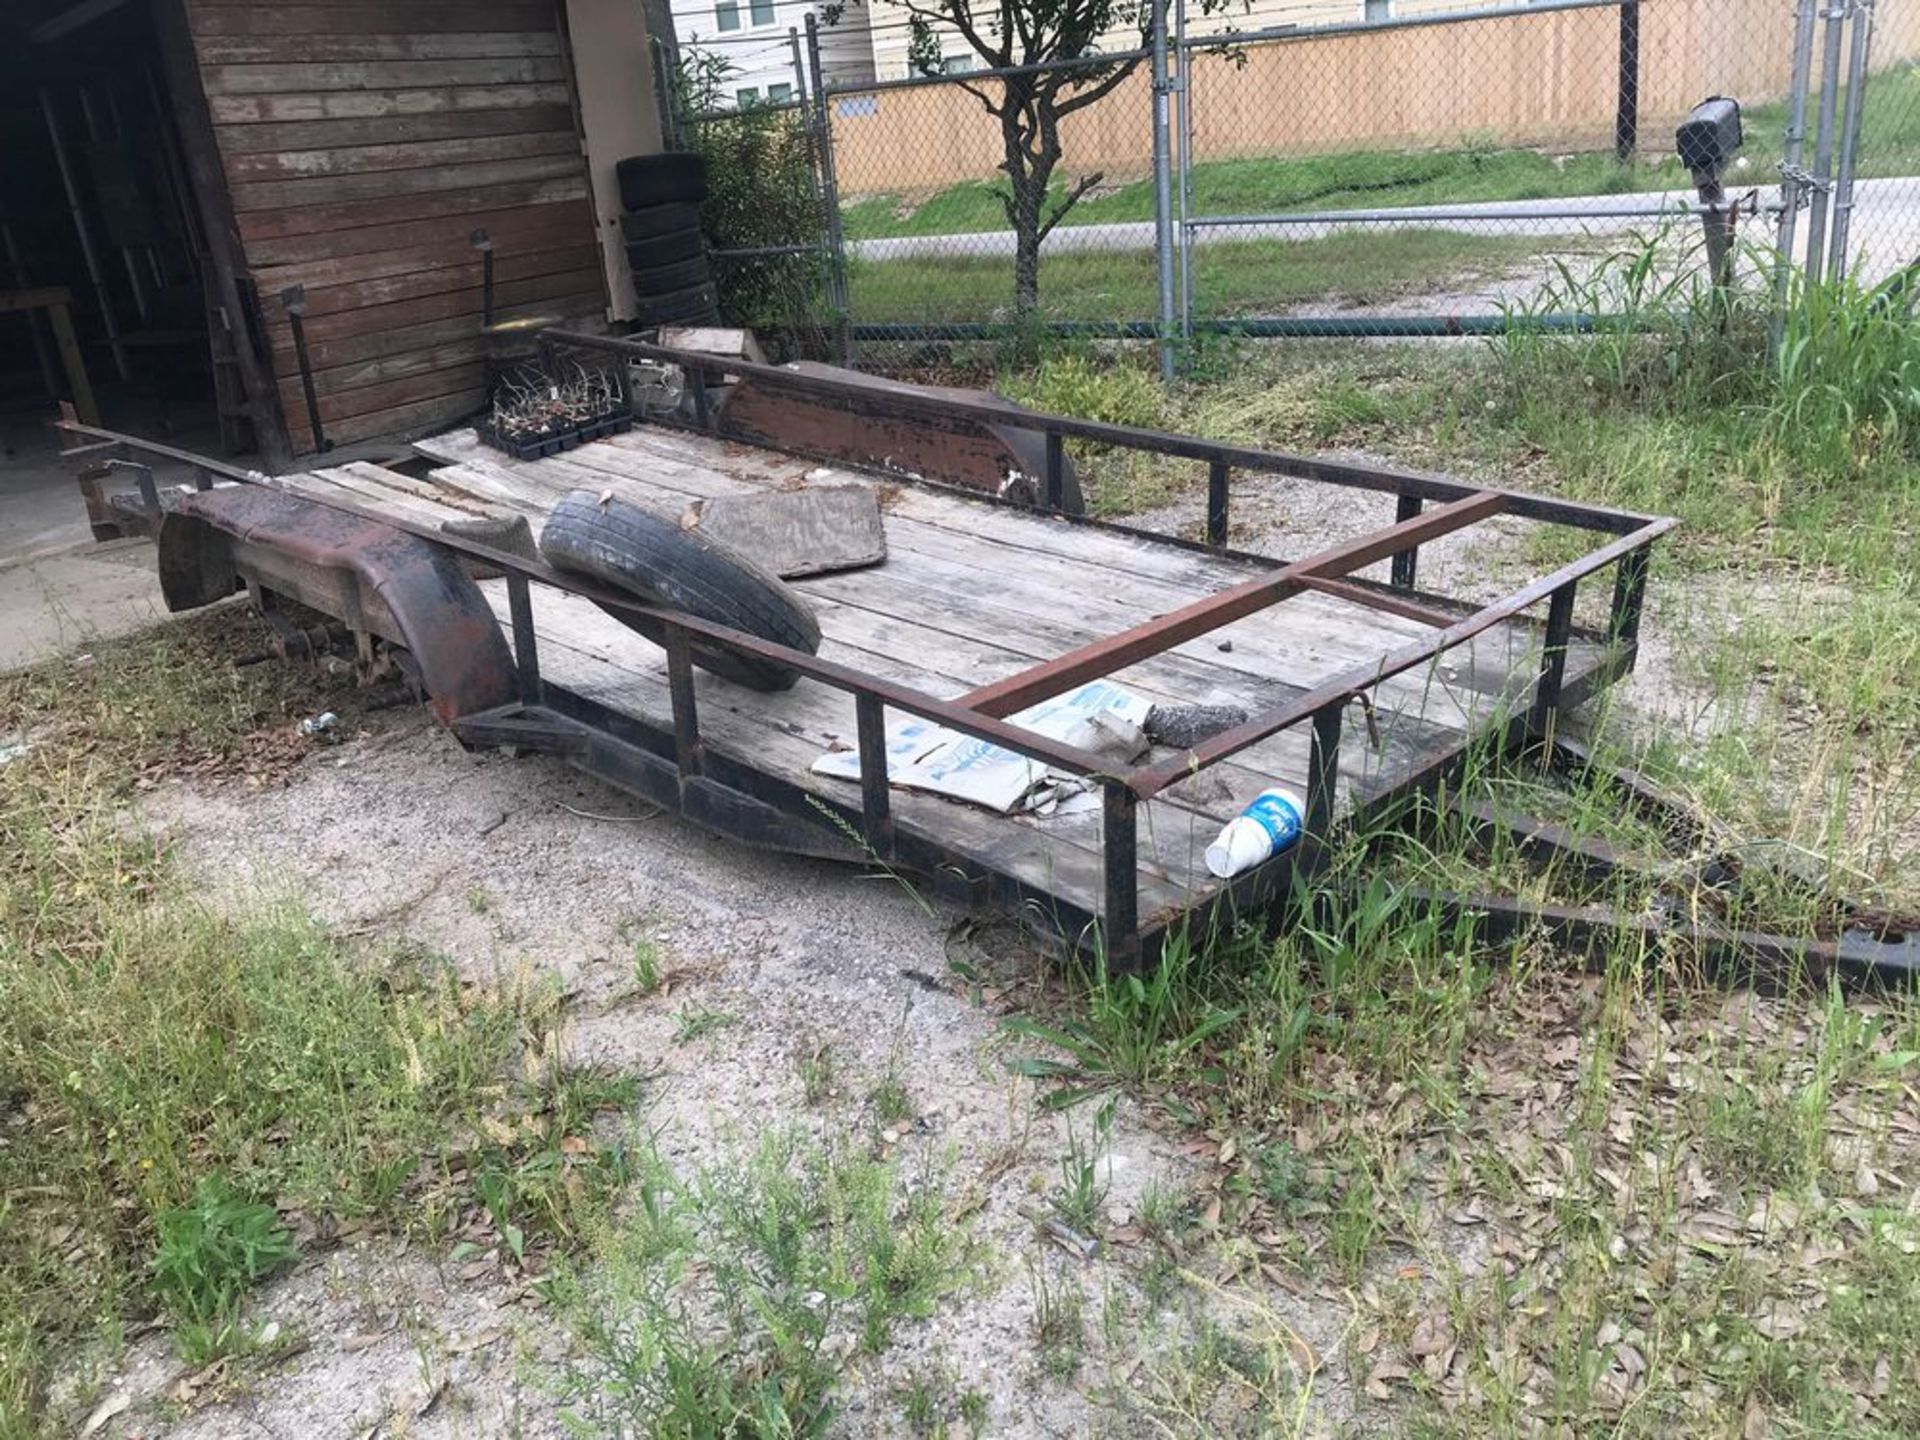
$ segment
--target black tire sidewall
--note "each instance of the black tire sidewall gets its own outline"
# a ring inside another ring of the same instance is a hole
[[[699,203],[708,197],[705,157],[693,152],[670,152],[662,154],[634,157],[618,162],[616,170],[623,206],[629,210],[639,210],[652,206],[683,202]]]
[[[642,241],[629,241],[625,247],[630,267],[635,270],[650,270],[706,256],[706,246],[701,232],[696,229],[672,233]]]
[[[713,281],[710,267],[705,255],[692,259],[653,267],[632,269],[632,277],[636,294],[644,300],[706,285]]]
[[[670,203],[629,209],[622,217],[622,236],[629,242],[641,241],[690,229],[699,230],[701,223],[701,209],[697,203]]]

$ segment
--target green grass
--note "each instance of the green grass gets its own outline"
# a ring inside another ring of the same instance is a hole
[[[29,754],[0,768],[0,1436],[72,1433],[75,1418],[44,1409],[56,1356],[72,1369],[88,1345],[156,1315],[171,1320],[183,1358],[196,1362],[247,1348],[246,1295],[293,1256],[293,1221],[365,1220],[437,1242],[461,1226],[466,1241],[533,1267],[575,1235],[624,1175],[619,1149],[583,1137],[598,1109],[630,1100],[632,1085],[568,1064],[555,1039],[559,993],[545,984],[465,985],[440,958],[406,949],[360,956],[296,906],[265,902],[231,911],[208,903],[196,878],[128,819],[123,797],[167,762],[252,768],[283,759],[302,685],[280,692],[231,664],[240,635],[231,616],[95,649],[90,665],[65,664],[0,681],[0,729],[34,736]],[[478,1200],[486,1217],[463,1221]]]
[[[1713,302],[1648,247],[1560,277],[1541,308],[1593,308],[1599,290],[1644,324],[1638,331],[1447,348],[1210,344],[1190,357],[1196,378],[1162,390],[1139,356],[1068,346],[1001,383],[1028,403],[1280,448],[1350,449],[1526,488],[1681,515],[1652,581],[1665,666],[1695,694],[1693,734],[1601,708],[1588,719],[1602,749],[1696,800],[1710,819],[1705,852],[1734,847],[1748,858],[1741,888],[1724,893],[1547,871],[1451,822],[1357,839],[1337,862],[1358,890],[1272,941],[1253,931],[1178,942],[1148,974],[1077,973],[1042,1014],[1008,1027],[1036,1049],[1015,1061],[1063,1106],[1124,1089],[1175,1121],[1214,1161],[1181,1206],[1156,1198],[1141,1284],[1166,1295],[1170,1270],[1192,1291],[1219,1269],[1285,1275],[1294,1294],[1354,1296],[1342,1344],[1355,1430],[1432,1437],[1522,1433],[1908,1435],[1920,1424],[1910,1388],[1889,1382],[1920,1330],[1913,1196],[1920,1165],[1920,999],[1846,997],[1802,976],[1775,999],[1728,993],[1703,979],[1685,951],[1623,942],[1582,962],[1531,939],[1491,948],[1404,897],[1409,882],[1647,911],[1660,902],[1791,935],[1826,932],[1836,894],[1920,912],[1920,326],[1857,289],[1821,287],[1797,296],[1776,363],[1755,306]],[[1239,1331],[1201,1334],[1136,1372],[1126,1405],[1164,1433],[1311,1433],[1320,1384],[1297,1336],[1254,1288],[1217,1287],[1209,1316],[1237,1315]],[[1462,782],[1467,793],[1550,814],[1577,833],[1684,860],[1603,784],[1556,791],[1478,766]],[[1078,456],[1094,504],[1119,514],[1199,486],[1191,467],[1141,467],[1097,450]],[[1546,536],[1522,543],[1536,561],[1561,554]],[[1212,1242],[1206,1263],[1169,1258]]]
[[[1483,235],[1425,229],[1338,236],[1294,242],[1267,240],[1208,247],[1197,271],[1196,305],[1204,312],[1244,316],[1273,313],[1307,301],[1347,304],[1367,303],[1538,262],[1543,248],[1538,237]],[[1012,266],[1010,257],[957,256],[857,263],[849,273],[852,311],[860,323],[990,322],[1011,316]],[[1056,252],[1043,257],[1040,274],[1041,305],[1049,319],[1073,321],[1151,318],[1157,311],[1158,280],[1150,250]]]
[[[670,1440],[814,1436],[827,1433],[837,1411],[847,1354],[881,1357],[902,1327],[929,1318],[940,1298],[963,1283],[972,1264],[969,1235],[944,1210],[945,1164],[923,1156],[920,1174],[775,1128],[747,1153],[678,1178],[655,1156],[644,1159],[625,1219],[602,1230],[587,1261],[560,1274],[551,1290],[575,1331],[581,1354],[566,1378],[573,1423],[585,1433],[642,1433]]]
[[[1662,159],[1620,164],[1610,152],[1565,154],[1542,148],[1502,147],[1485,138],[1465,138],[1448,148],[1226,159],[1195,163],[1191,176],[1196,214],[1246,214],[1305,209],[1322,210],[1484,202],[1689,189],[1688,175],[1664,151],[1665,132],[1646,137],[1648,152],[1658,149]],[[959,184],[928,197],[862,196],[844,207],[843,222],[848,239],[973,233],[1009,229],[1004,209],[989,182]],[[1920,69],[1906,67],[1872,77],[1861,142],[1861,177],[1920,172]],[[1077,203],[1062,223],[1069,226],[1152,220],[1155,194],[1150,176],[1131,177]],[[1757,183],[1773,182],[1787,119],[1783,102],[1754,105],[1745,114],[1747,175]],[[1056,200],[1068,182],[1064,177],[1053,187]]]

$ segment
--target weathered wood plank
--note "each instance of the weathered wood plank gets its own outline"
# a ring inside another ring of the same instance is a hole
[[[585,179],[571,178],[518,185],[480,187],[472,190],[423,193],[330,205],[311,205],[236,216],[237,226],[251,253],[255,239],[297,239],[309,247],[305,258],[357,252],[365,242],[354,232],[438,218],[451,222],[463,217],[520,208],[533,209],[582,203],[588,193]]]
[[[312,288],[306,292],[309,322],[344,311],[358,311],[444,292],[470,289],[482,284],[483,267],[477,254],[470,249],[446,258],[452,263],[364,280]],[[510,283],[555,275],[597,275],[598,253],[590,244],[563,249],[516,253],[495,258],[496,293],[503,292]],[[285,283],[276,269],[258,271],[263,315],[270,325],[284,314],[279,294]]]
[[[314,35],[202,36],[194,47],[203,65],[322,63],[361,61],[403,61],[522,57],[557,57],[561,55],[560,37],[554,28],[525,31],[455,32]]]
[[[564,83],[566,76],[564,62],[557,55],[432,60],[308,62],[202,66],[202,83],[209,97],[385,90],[423,90],[435,87],[476,87]]]
[[[358,334],[310,342],[310,360],[317,370],[361,365],[464,339],[477,344],[480,328],[480,291],[460,292],[471,300],[471,307],[437,318]],[[604,301],[597,293],[500,306],[501,318],[519,318],[540,313],[581,321],[603,313]],[[284,343],[273,351],[272,360],[276,375],[292,374],[298,369],[289,334],[281,326],[280,338]]]
[[[575,153],[449,165],[432,169],[387,171],[375,173],[241,184],[229,187],[232,200],[237,212],[313,206],[443,191],[476,189],[494,185],[566,178],[584,174],[582,157]]]
[[[246,184],[279,179],[295,179],[378,173],[551,155],[579,154],[579,141],[570,128],[543,133],[504,135],[372,145],[338,149],[286,150],[265,154],[240,154],[226,157],[223,168],[233,183]]]
[[[243,4],[212,4],[205,0],[193,0],[189,7],[191,29],[196,37],[454,33],[482,31],[532,31],[553,25],[556,13],[552,0],[480,0],[467,4],[411,3],[264,4],[251,0]]]
[[[284,151],[324,150],[371,145],[553,131],[574,134],[572,113],[566,106],[552,105],[476,111],[449,111],[432,114],[353,119],[271,122],[222,126],[219,138],[221,152],[229,157]]]
[[[563,83],[526,83],[491,86],[465,86],[406,89],[208,96],[209,107],[217,125],[382,117],[544,106],[569,102],[569,87]]]
[[[483,362],[475,361],[457,367],[440,367],[374,385],[338,391],[320,391],[318,405],[324,426],[354,416],[398,407],[439,396],[484,392],[487,371]],[[297,379],[282,379],[279,384],[281,403],[287,413],[306,415],[303,389]]]
[[[486,209],[388,225],[368,225],[354,229],[253,239],[247,248],[254,265],[284,267],[314,265],[316,282],[337,285],[341,278],[363,278],[352,265],[376,265],[381,252],[465,245],[477,227],[491,235],[496,250],[552,250],[593,233],[593,212],[585,200],[567,200],[558,204],[514,205],[508,209]],[[338,272],[323,269],[338,260]]]
[[[471,418],[484,402],[484,390],[477,388],[398,407],[349,417],[326,427],[327,438],[336,444],[345,444],[378,437],[403,437],[445,427]],[[313,440],[302,405],[288,411],[289,430],[296,452],[312,454]]]
[[[255,269],[277,289],[289,284],[301,284],[313,292],[419,272],[481,265],[481,256],[471,243],[472,225],[448,227],[427,243],[392,245],[368,251],[287,264],[276,264],[255,259]],[[592,251],[591,232],[565,226],[504,226],[499,234],[487,226],[494,248],[497,280],[535,272],[522,262],[524,257]],[[516,263],[510,274],[506,262],[510,259]]]

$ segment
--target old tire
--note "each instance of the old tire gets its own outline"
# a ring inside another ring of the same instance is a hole
[[[649,206],[629,211],[621,217],[623,237],[628,242],[641,241],[689,229],[698,230],[701,225],[700,207],[690,202]]]
[[[671,152],[660,154],[634,157],[618,162],[616,169],[623,207],[632,210],[673,203],[699,203],[707,198],[707,172],[704,156],[689,152]]]
[[[633,284],[637,295],[642,298],[666,294],[706,284],[712,280],[710,267],[705,255],[693,259],[632,271]]]
[[[592,491],[574,491],[565,496],[554,509],[539,539],[540,550],[555,568],[583,574],[627,592],[646,603],[674,609],[810,654],[818,651],[821,636],[817,620],[798,593],[764,570],[672,520],[616,498],[603,503]],[[790,689],[800,674],[788,666],[741,654],[694,636],[690,649],[694,662],[717,676],[759,691]],[[657,644],[665,643],[664,627],[648,619],[610,608],[608,613]]]
[[[519,514],[491,514],[444,520],[440,528],[444,533],[480,543],[522,559],[537,561],[540,557],[526,516]],[[475,580],[498,578],[506,572],[499,567],[476,557],[462,556],[462,561]]]
[[[705,257],[706,249],[704,237],[698,229],[689,229],[640,241],[629,241],[625,247],[630,267],[635,270],[651,270],[667,265]]]

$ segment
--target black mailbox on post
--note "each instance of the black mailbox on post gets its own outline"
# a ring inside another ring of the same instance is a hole
[[[1676,133],[1676,142],[1680,160],[1697,176],[1704,173],[1718,176],[1732,162],[1743,141],[1740,106],[1737,101],[1726,97],[1712,97],[1697,105],[1680,125]]]

